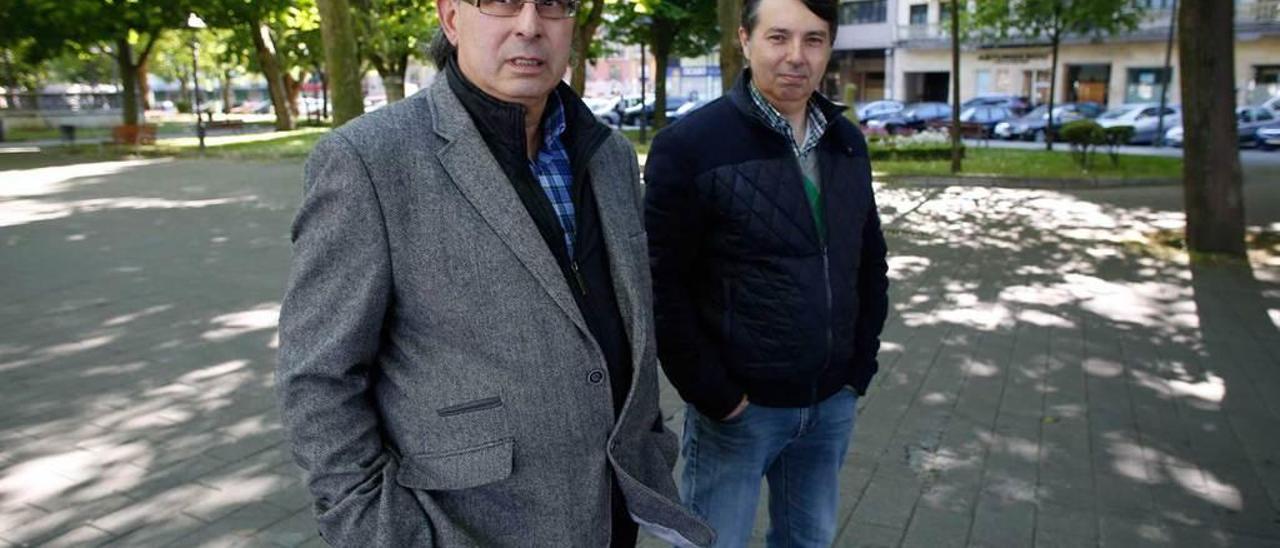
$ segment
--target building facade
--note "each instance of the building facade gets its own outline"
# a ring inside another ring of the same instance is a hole
[[[864,102],[895,96],[893,85],[894,45],[896,25],[895,11],[900,0],[850,0],[840,3],[838,28],[832,56],[823,85],[823,92],[834,99]],[[844,96],[851,85],[852,98]]]
[[[1046,40],[996,44],[966,44],[962,46],[960,89],[961,101],[984,94],[1007,94],[1026,97],[1033,103],[1044,103],[1052,92],[1056,102],[1092,101],[1110,106],[1135,102],[1159,101],[1162,85],[1168,79],[1168,101],[1180,103],[1177,43],[1172,50],[1170,79],[1165,73],[1166,46],[1173,17],[1172,0],[1134,0],[1148,8],[1137,30],[1109,37],[1071,36],[1064,38],[1059,50],[1057,82],[1050,85],[1051,49]],[[907,102],[926,101],[950,102],[952,82],[948,0],[898,0],[896,9],[891,9],[895,24],[892,52],[890,97]],[[1280,93],[1280,0],[1236,0],[1236,27],[1235,68],[1238,103],[1253,104]]]

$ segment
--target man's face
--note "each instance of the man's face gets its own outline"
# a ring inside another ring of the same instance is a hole
[[[459,68],[472,83],[495,98],[532,107],[542,103],[563,77],[570,57],[574,18],[550,19],[539,16],[532,3],[521,4],[518,13],[511,18],[484,14],[476,5],[459,0],[436,0],[446,37],[457,48]]]
[[[828,23],[806,8],[800,0],[761,0],[758,6],[755,28],[749,32],[743,28],[739,28],[739,38],[752,72],[752,80],[769,102],[778,107],[803,105],[817,88],[823,76],[832,51],[832,38]]]

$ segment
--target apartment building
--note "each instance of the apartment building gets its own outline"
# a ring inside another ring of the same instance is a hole
[[[823,93],[838,100],[844,99],[843,91],[848,84],[856,85],[853,100],[859,102],[881,99],[895,96],[893,86],[894,42],[897,22],[894,16],[899,0],[849,0],[841,3],[839,13],[839,24],[832,57],[823,86]]]
[[[1057,101],[1095,101],[1105,105],[1158,100],[1162,85],[1169,78],[1164,69],[1167,39],[1174,20],[1173,0],[1135,0],[1148,9],[1137,30],[1110,37],[1070,36],[1063,40],[1059,54],[1057,83],[1050,90],[1051,49],[1046,41],[1015,40],[998,44],[967,43],[962,47],[960,89],[962,101],[981,94],[1004,93],[1025,96],[1037,103],[1046,102],[1051,92]],[[892,48],[890,97],[905,101],[949,101],[952,82],[948,0],[898,0],[890,9],[895,25]],[[1280,93],[1280,0],[1235,0],[1235,71],[1239,103],[1254,103]],[[1180,102],[1176,43],[1175,39],[1168,99],[1175,103]]]

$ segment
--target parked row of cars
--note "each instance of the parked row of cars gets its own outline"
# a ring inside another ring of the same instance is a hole
[[[1134,103],[1121,105],[1108,110],[1098,103],[1086,102],[1063,103],[1054,105],[1052,127],[1050,127],[1048,105],[1041,105],[1031,108],[1024,98],[1007,95],[993,95],[978,97],[962,103],[959,118],[968,135],[1009,140],[1043,141],[1049,133],[1056,135],[1063,125],[1077,120],[1092,119],[1104,127],[1128,126],[1135,130],[1128,144],[1152,144],[1163,129],[1165,144],[1182,146],[1181,109],[1179,105],[1160,105],[1156,103]],[[951,105],[939,102],[924,102],[908,104],[890,100],[878,100],[856,106],[859,123],[866,128],[884,131],[891,134],[917,131],[950,125],[952,115]],[[1241,143],[1264,149],[1280,148],[1280,96],[1258,105],[1237,108],[1237,126]]]
[[[647,125],[652,125],[655,117],[655,99],[653,95],[645,96],[643,103],[639,95],[586,98],[585,101],[588,106],[602,122],[613,126],[626,125],[630,126],[639,125],[642,118]],[[710,102],[709,100],[690,97],[668,96],[666,100],[666,109],[665,113],[668,123],[672,123],[692,111]]]

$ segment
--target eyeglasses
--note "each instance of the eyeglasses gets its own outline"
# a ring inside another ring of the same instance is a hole
[[[538,15],[546,19],[565,19],[575,17],[579,3],[575,0],[462,0],[474,5],[484,14],[497,17],[515,17],[520,13],[525,3],[532,3]]]

